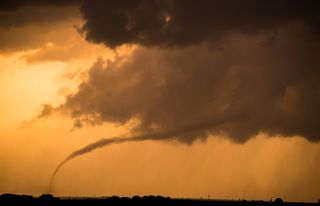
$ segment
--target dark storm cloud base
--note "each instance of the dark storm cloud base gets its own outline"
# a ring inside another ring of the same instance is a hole
[[[43,195],[37,198],[31,196],[23,195],[4,194],[0,196],[0,205],[64,205],[104,205],[144,205],[171,206],[239,206],[301,206],[305,205],[312,206],[319,206],[319,203],[288,202],[283,202],[282,198],[278,198],[273,201],[259,201],[251,200],[253,201],[239,200],[221,200],[199,199],[172,199],[168,197],[156,196],[145,196],[143,197],[135,196],[131,198],[125,197],[119,197],[115,196],[111,197],[91,198],[71,198],[73,197],[65,198],[57,198],[50,195]]]
[[[94,1],[84,1],[81,7],[81,11],[86,22],[82,29],[86,34],[88,40],[95,42],[103,43],[108,46],[115,47],[126,43],[141,44],[149,47],[158,46],[166,48],[176,46],[181,47],[206,42],[218,41],[226,35],[234,33],[241,33],[250,35],[270,29],[276,29],[296,20],[301,20],[313,26],[318,32],[320,19],[318,13],[319,1],[313,0],[308,1],[286,0],[270,0],[266,1],[246,0],[239,1],[233,0],[216,1],[210,0],[189,1],[181,0],[124,0],[120,1],[116,0],[109,1],[99,0]]]

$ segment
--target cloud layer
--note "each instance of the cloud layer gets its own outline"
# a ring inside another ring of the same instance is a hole
[[[139,47],[128,57],[120,57],[112,61],[105,62],[101,59],[90,69],[88,80],[80,84],[76,93],[67,97],[65,104],[61,105],[60,109],[65,111],[75,119],[75,125],[81,127],[83,123],[98,124],[105,122],[111,122],[125,124],[132,120],[137,120],[133,131],[141,133],[164,132],[170,130],[196,125],[199,129],[187,134],[176,135],[182,141],[191,142],[198,137],[206,138],[208,134],[226,135],[236,142],[243,142],[262,131],[271,135],[280,135],[289,136],[300,135],[311,141],[318,141],[320,137],[317,122],[320,112],[319,106],[320,100],[319,69],[320,61],[317,54],[320,45],[315,34],[311,33],[309,28],[302,24],[296,23],[287,26],[278,32],[277,39],[270,42],[269,36],[263,32],[253,37],[245,35],[234,35],[223,42],[218,49],[206,44],[200,44],[182,49],[177,48],[165,49]]]
[[[192,1],[178,0],[127,0],[119,1],[115,0],[109,1],[97,0],[95,1],[85,1],[81,8],[86,23],[82,29],[87,34],[87,39],[94,42],[105,43],[107,46],[114,47],[127,43],[140,44],[147,46],[158,46],[162,47],[183,46],[199,43],[206,41],[217,41],[225,36],[232,33],[255,34],[260,31],[271,29],[275,29],[296,20],[301,20],[315,27],[315,30],[319,30],[320,18],[318,14],[319,2],[315,0],[307,1],[277,0],[265,1],[247,0],[241,1],[227,0],[223,1],[215,0],[201,0],[196,2]]]
[[[18,9],[22,7],[27,7],[32,6],[30,7],[45,6],[66,6],[71,5],[78,4],[83,1],[81,0],[67,0],[69,1],[61,0],[3,0],[1,3],[0,7],[0,11],[13,11]]]
[[[75,30],[74,26],[79,24],[80,14],[79,5],[75,4],[76,1],[54,1],[39,1],[33,0],[7,1],[1,2],[0,9],[0,54],[13,53],[13,52],[22,51],[33,49],[37,49],[45,45],[49,42],[59,43],[61,40],[60,36],[65,36],[65,30]]]
[[[238,142],[243,142],[261,132],[276,135],[292,136],[299,135],[316,142],[320,138],[316,123],[319,116],[319,59],[317,54],[319,50],[319,28],[318,1],[312,0],[307,2],[286,0],[256,1],[250,0],[240,1],[212,1],[202,0],[195,2],[180,0],[142,0],[104,1],[100,0],[90,1],[72,1],[66,4],[61,1],[30,1],[5,2],[0,8],[2,15],[8,15],[12,12],[24,14],[29,9],[38,11],[39,17],[26,18],[26,23],[14,18],[5,18],[0,25],[5,28],[24,25],[30,22],[36,22],[43,14],[42,8],[66,8],[69,4],[79,6],[85,23],[80,29],[84,34],[87,40],[114,48],[126,44],[140,45],[128,57],[118,57],[113,61],[100,60],[90,69],[87,80],[82,82],[75,93],[66,98],[66,102],[56,109],[64,111],[75,119],[75,126],[80,127],[85,123],[92,124],[100,124],[106,122],[125,124],[131,121],[136,122],[133,131],[142,134],[171,131],[175,128],[192,127],[196,124],[199,129],[192,133],[176,135],[181,141],[191,142],[198,137],[206,138],[208,134],[223,134]],[[52,20],[59,19],[59,15],[49,15]],[[67,18],[74,16],[61,9]]]

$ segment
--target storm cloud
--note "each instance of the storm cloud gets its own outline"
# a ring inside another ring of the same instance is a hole
[[[108,122],[123,125],[133,121],[132,131],[134,135],[149,134],[169,131],[191,125],[204,125],[191,133],[175,135],[180,141],[191,142],[198,138],[205,138],[211,134],[225,135],[237,142],[243,142],[261,132],[271,135],[293,136],[297,135],[302,136],[311,141],[316,141],[320,139],[317,123],[320,112],[319,60],[318,55],[320,47],[319,34],[320,18],[318,14],[318,1],[291,1],[287,0],[255,1],[251,0],[239,1],[226,0],[226,1],[141,0],[104,1],[100,0],[88,1],[72,1],[68,3],[61,1],[30,1],[5,2],[0,9],[4,15],[7,12],[24,12],[23,8],[64,7],[72,5],[79,7],[85,24],[79,28],[89,42],[102,43],[108,47],[115,48],[125,44],[134,45],[135,49],[129,56],[117,56],[113,61],[101,59],[94,64],[88,73],[88,79],[82,82],[75,93],[66,97],[66,102],[51,110],[62,111],[73,118],[75,127],[81,127],[85,124],[93,125]],[[23,24],[7,17],[1,24],[3,28]],[[33,21],[38,18],[32,18],[26,21]]]
[[[82,4],[81,9],[84,19],[87,21],[81,30],[86,34],[87,39],[94,42],[103,43],[110,47],[115,47],[126,43],[139,44],[146,46],[157,46],[161,47],[182,46],[190,45],[207,41],[218,41],[225,36],[234,33],[240,33],[252,35],[258,32],[271,29],[276,30],[280,27],[294,21],[300,20],[313,26],[315,30],[319,30],[320,18],[318,14],[319,6],[319,1],[315,0],[305,1],[293,0],[264,0],[260,1],[252,0],[244,0],[240,1],[232,0],[204,0],[196,1],[174,0],[124,0],[120,1],[114,0],[109,1],[99,0],[93,1],[86,1]]]
[[[28,0],[3,0],[0,5],[0,55],[5,54],[11,54],[14,52],[24,51],[32,49],[37,49],[47,44],[48,42],[59,43],[60,36],[66,36],[61,29],[67,30],[67,28],[61,28],[67,26],[76,31],[76,29],[72,27],[75,26],[81,17],[79,9],[80,1],[60,1],[58,0],[54,1],[48,0],[49,1]]]
[[[67,0],[69,1],[61,0],[3,0],[1,3],[0,7],[0,11],[11,11],[16,10],[22,7],[27,7],[48,6],[64,6],[78,4],[78,5],[83,1],[81,0]]]
[[[278,31],[277,39],[270,42],[269,36],[264,32],[254,36],[240,35],[234,35],[223,42],[218,49],[208,44],[200,44],[183,48],[172,48],[168,49],[137,47],[130,56],[117,58],[113,61],[98,60],[88,73],[88,79],[79,85],[77,92],[67,97],[66,102],[58,108],[75,119],[75,126],[80,127],[84,124],[100,124],[104,122],[111,122],[119,124],[125,124],[134,119],[136,123],[131,131],[143,134],[168,131],[188,125],[205,125],[192,133],[176,135],[178,139],[184,142],[191,142],[200,137],[205,138],[210,134],[226,135],[236,142],[243,142],[261,132],[271,135],[293,136],[297,135],[302,136],[311,141],[318,141],[320,137],[317,121],[320,113],[319,105],[320,101],[320,79],[318,51],[320,47],[317,35],[310,32],[310,28],[301,23],[294,23]]]

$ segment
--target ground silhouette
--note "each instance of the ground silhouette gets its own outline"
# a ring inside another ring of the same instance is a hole
[[[221,200],[199,199],[171,199],[170,197],[156,196],[147,196],[139,197],[141,196],[126,197],[122,197],[114,196],[110,197],[90,198],[81,198],[77,197],[73,198],[63,198],[55,197],[50,194],[44,194],[38,197],[35,197],[27,195],[3,194],[0,197],[0,205],[17,205],[21,206],[28,205],[43,206],[41,205],[50,206],[63,205],[71,206],[69,205],[85,206],[89,205],[92,206],[125,205],[137,205],[147,206],[151,205],[158,206],[243,206],[272,206],[276,205],[289,206],[300,206],[304,205],[315,206],[320,206],[320,203],[285,202],[280,198],[276,198],[275,201],[266,201],[254,200],[250,201],[242,200]]]

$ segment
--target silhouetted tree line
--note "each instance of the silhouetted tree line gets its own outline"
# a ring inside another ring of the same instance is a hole
[[[67,206],[73,205],[82,206],[88,205],[93,206],[97,205],[98,206],[102,205],[106,206],[111,205],[127,205],[158,206],[223,206],[239,206],[243,205],[248,206],[275,206],[273,205],[292,206],[310,205],[320,206],[320,203],[297,203],[283,202],[282,198],[277,198],[273,201],[255,201],[237,200],[239,201],[231,200],[220,200],[198,199],[171,199],[170,197],[156,196],[147,196],[139,197],[141,196],[125,197],[120,197],[116,196],[96,198],[61,198],[55,197],[50,194],[44,194],[38,197],[35,197],[27,195],[3,194],[0,197],[0,205],[2,206],[12,205],[16,206],[33,205],[38,206],[36,205],[54,206],[58,205]]]

